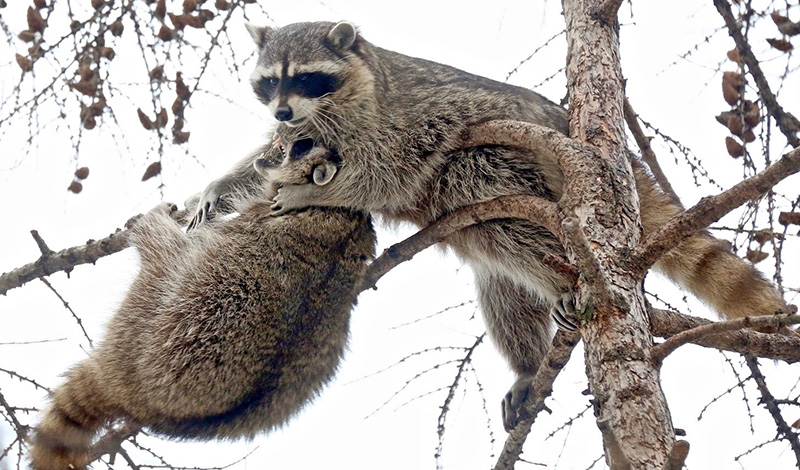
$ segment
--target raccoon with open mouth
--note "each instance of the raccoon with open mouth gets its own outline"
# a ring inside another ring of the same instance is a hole
[[[530,90],[480,77],[448,66],[382,49],[365,40],[350,22],[296,23],[279,28],[247,26],[259,49],[258,62],[251,79],[254,91],[279,122],[276,132],[286,142],[308,139],[343,152],[338,177],[326,186],[288,186],[280,189],[273,208],[277,214],[308,206],[347,206],[378,213],[390,221],[407,221],[422,227],[461,207],[507,195],[532,195],[556,201],[562,196],[564,176],[556,161],[544,154],[495,145],[459,150],[459,140],[468,126],[501,118],[536,123],[568,135],[568,122],[565,110]],[[519,378],[502,402],[506,429],[515,426],[518,408],[527,394],[528,385],[549,345],[551,321],[545,311],[563,320],[570,288],[568,280],[543,262],[544,256],[565,257],[562,245],[547,230],[528,221],[501,219],[470,226],[444,242],[474,270],[480,304],[490,336]],[[661,258],[655,267],[727,318],[771,314],[785,306],[780,294],[753,266],[733,255],[725,245],[704,231],[690,238]],[[645,235],[652,232],[683,210],[662,193],[639,161],[633,163]],[[223,211],[223,196],[232,191],[247,191],[256,179],[252,158],[246,158],[205,190],[192,225],[199,225],[215,211]]]

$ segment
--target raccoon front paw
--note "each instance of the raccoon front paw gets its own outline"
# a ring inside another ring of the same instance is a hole
[[[505,396],[502,403],[502,417],[505,430],[509,433],[517,424],[520,417],[519,412],[523,404],[529,395],[533,377],[528,375],[520,375]]]
[[[574,303],[574,299],[570,293],[563,293],[558,301],[556,301],[551,308],[550,313],[551,317],[555,322],[559,329],[567,331],[576,331],[580,328],[580,323]]]
[[[155,213],[162,214],[170,216],[178,210],[178,206],[173,203],[163,202],[153,208],[150,212]]]
[[[197,202],[195,213],[187,227],[187,232],[195,229],[212,218],[213,216],[213,212],[216,208],[221,196],[221,192],[218,190],[216,185],[212,183],[202,193]]]
[[[308,185],[286,185],[279,188],[271,206],[271,216],[278,216],[283,215],[293,210],[303,209],[309,206],[306,200]]]

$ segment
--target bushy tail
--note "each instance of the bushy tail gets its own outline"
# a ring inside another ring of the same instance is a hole
[[[97,394],[96,383],[93,375],[84,362],[69,373],[68,380],[55,391],[52,402],[43,415],[42,420],[35,431],[30,456],[32,470],[82,470],[91,462],[90,449],[94,436],[106,420],[102,412],[102,402]]]
[[[663,256],[654,267],[690,291],[724,317],[730,319],[746,316],[773,314],[784,307],[785,303],[775,287],[752,265],[730,252],[726,244],[702,230]],[[644,232],[648,234],[665,224],[669,220],[683,209],[663,194],[640,168],[635,168]]]
[[[782,309],[784,302],[774,286],[752,265],[731,253],[722,242],[705,233],[700,233],[687,240],[664,256],[655,267],[688,289],[704,302],[708,304],[724,317],[730,319],[746,316],[773,314]]]

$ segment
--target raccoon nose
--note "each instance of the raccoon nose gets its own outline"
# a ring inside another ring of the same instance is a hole
[[[285,106],[283,107],[279,107],[276,109],[274,114],[276,119],[280,121],[288,121],[292,119],[293,115],[291,108]]]

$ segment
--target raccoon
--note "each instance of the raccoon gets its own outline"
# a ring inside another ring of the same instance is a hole
[[[568,122],[565,110],[530,90],[476,76],[452,67],[382,49],[365,40],[350,22],[296,23],[275,29],[247,26],[259,49],[259,59],[251,80],[255,92],[279,122],[275,132],[286,142],[309,138],[323,146],[343,150],[338,176],[326,186],[305,185],[280,187],[273,206],[276,215],[307,206],[346,206],[377,213],[389,221],[407,221],[422,227],[463,206],[509,195],[533,195],[557,202],[563,193],[564,176],[556,161],[546,154],[493,145],[460,150],[459,139],[470,125],[505,118],[539,124],[568,135]],[[503,401],[507,428],[515,423],[516,407],[524,397],[526,386],[548,348],[552,321],[541,314],[549,309],[557,319],[564,316],[569,281],[542,262],[545,256],[565,257],[563,247],[546,229],[526,221],[501,219],[477,224],[450,237],[445,243],[474,270],[479,298],[489,334],[520,378]],[[702,231],[662,257],[654,267],[694,293],[727,318],[774,313],[784,306],[780,293],[753,267],[729,252],[724,244]],[[634,163],[644,231],[649,234],[683,209],[661,193],[641,162]],[[255,174],[251,159],[245,159],[205,189],[192,225],[198,225],[208,218],[226,193],[250,188]]]
[[[354,287],[374,253],[375,239],[369,215],[343,208],[320,208],[277,218],[271,216],[270,199],[258,194],[238,202],[239,216],[205,225],[187,236],[168,214],[175,206],[163,205],[144,215],[133,229],[130,241],[140,254],[141,270],[106,330],[105,340],[85,360],[67,372],[65,381],[56,391],[35,433],[30,456],[33,470],[83,469],[90,461],[89,448],[97,432],[117,419],[124,419],[160,435],[182,439],[223,439],[246,438],[282,425],[314,398],[334,376],[346,347],[350,312],[357,296]],[[337,171],[327,151],[320,150],[288,164],[280,172],[282,184],[327,184]],[[277,166],[260,161],[264,174],[278,170]],[[266,194],[275,194],[272,180],[264,187]]]

